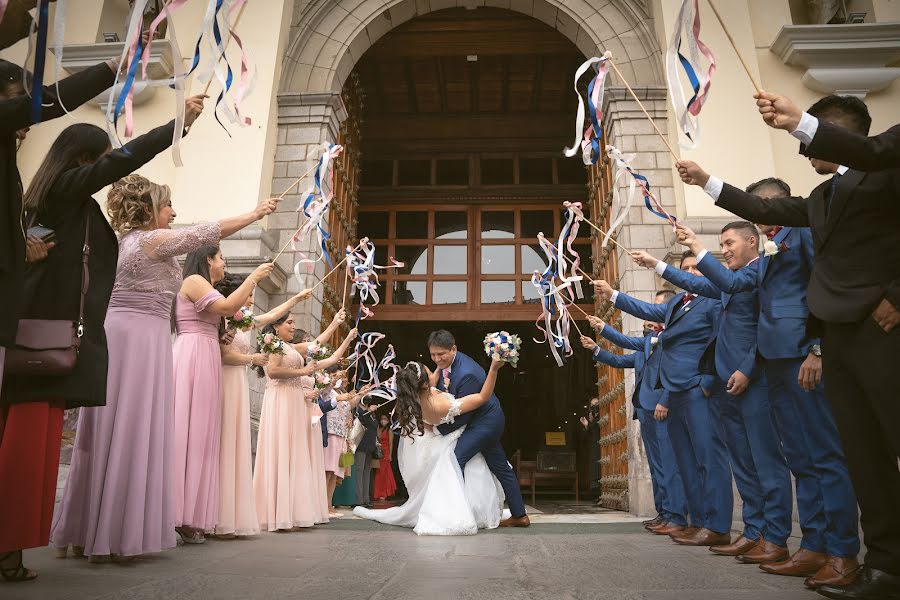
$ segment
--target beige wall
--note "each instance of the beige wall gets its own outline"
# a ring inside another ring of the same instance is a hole
[[[237,31],[251,52],[258,70],[256,89],[243,105],[244,112],[252,118],[252,126],[242,127],[226,122],[231,138],[215,123],[212,110],[219,87],[215,81],[211,89],[206,111],[183,142],[182,151],[184,167],[175,169],[169,152],[161,154],[139,172],[156,181],[172,186],[178,223],[189,223],[237,214],[251,210],[260,198],[268,196],[271,183],[272,158],[275,145],[275,97],[292,9],[289,2],[254,2],[247,7]],[[19,165],[26,187],[47,149],[61,130],[77,121],[94,123],[102,127],[104,114],[96,105],[85,105],[68,116],[36,126],[30,133],[20,152]],[[135,109],[136,133],[141,133],[174,118],[174,91],[158,87],[153,98]],[[66,43],[76,44],[94,43],[101,20],[101,5],[68,11]],[[192,55],[205,4],[201,2],[189,2],[175,14],[175,23],[179,44],[186,63]],[[27,50],[27,42],[21,43],[1,53],[0,57],[22,64]],[[228,50],[233,69],[239,67],[239,55],[236,46]],[[190,91],[200,93],[205,86],[195,78],[187,85]],[[45,79],[52,82],[53,68],[49,64]],[[96,195],[100,201],[105,200],[105,192]]]
[[[702,137],[699,147],[693,150],[675,149],[683,157],[698,162],[708,171],[740,187],[764,177],[775,175],[787,181],[797,194],[806,194],[822,180],[809,166],[808,161],[798,154],[798,142],[784,132],[768,129],[760,120],[752,96],[753,88],[723,30],[706,2],[701,2],[702,39],[715,52],[717,67],[709,97],[701,114]],[[790,1],[786,0],[732,0],[716,3],[749,67],[764,89],[786,94],[802,106],[808,106],[822,96],[801,84],[803,69],[785,65],[769,48],[783,25],[791,23]],[[873,118],[872,132],[877,133],[900,121],[900,82],[895,81],[889,89],[867,96],[866,101]],[[700,189],[675,186],[679,202],[687,217],[722,216],[728,214],[716,208]],[[667,48],[679,2],[665,0],[654,0],[654,10],[666,33],[661,45]],[[900,0],[877,0],[872,3],[879,21],[900,20]],[[676,122],[670,105],[669,133],[673,140],[676,133]]]

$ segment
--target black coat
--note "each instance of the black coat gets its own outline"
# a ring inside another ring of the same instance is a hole
[[[788,226],[811,227],[815,257],[807,295],[810,312],[823,321],[835,323],[854,323],[864,320],[884,298],[900,308],[900,169],[868,173],[850,169],[839,179],[829,213],[826,219],[825,194],[832,182],[827,180],[813,190],[809,198],[792,197],[764,200],[726,184],[717,202],[722,207],[750,221]]]
[[[22,96],[0,101],[0,289],[5,291],[4,310],[0,311],[0,346],[8,347],[13,345],[18,321],[22,308],[23,297],[21,293],[25,268],[25,244],[22,226],[22,185],[16,163],[16,131],[32,125],[30,114],[30,97]],[[77,73],[59,82],[59,92],[63,105],[71,110],[101,93],[113,84],[115,76],[105,62]],[[56,87],[44,88],[42,119],[48,120],[62,116],[65,112],[56,98]]]
[[[356,449],[357,452],[373,452],[377,444],[377,427],[378,423],[374,414],[367,411],[361,408],[357,408],[356,413],[361,423],[365,428],[365,433]]]
[[[873,171],[900,168],[900,125],[896,125],[881,134],[870,138],[845,128],[820,120],[816,134],[806,150],[808,156],[839,164],[862,171]]]
[[[47,259],[29,268],[25,276],[26,305],[22,318],[42,319],[77,320],[80,299],[82,252],[86,220],[90,216],[90,283],[85,302],[84,331],[75,373],[59,377],[9,377],[3,386],[3,402],[11,403],[65,398],[67,407],[106,405],[107,350],[104,325],[107,308],[115,280],[118,252],[118,239],[92,194],[138,169],[171,144],[174,128],[173,121],[131,141],[125,147],[106,154],[95,163],[64,172],[50,190],[45,209],[38,216],[38,221],[56,232],[57,245]]]

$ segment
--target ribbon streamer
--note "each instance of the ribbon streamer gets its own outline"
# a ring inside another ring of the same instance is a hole
[[[356,326],[362,320],[373,315],[372,311],[365,304],[369,299],[373,300],[372,306],[380,304],[380,298],[377,292],[377,288],[379,284],[378,270],[385,270],[391,268],[401,268],[405,264],[391,257],[389,265],[382,266],[375,264],[375,245],[367,238],[363,238],[356,248],[346,248],[348,276],[353,286],[359,292],[359,308],[356,320]]]
[[[314,260],[303,257],[295,266],[294,272],[299,274],[299,265],[304,264],[313,264],[324,258],[329,266],[334,266],[327,249],[327,241],[331,238],[324,225],[326,217],[333,194],[334,159],[341,154],[343,147],[326,141],[323,146],[323,152],[318,161],[311,186],[306,190],[304,202],[297,210],[302,210],[307,220],[300,229],[301,234],[310,235],[314,229],[317,234],[318,247],[322,250],[320,256]]]
[[[624,155],[616,148],[612,146],[607,146],[608,157],[614,162],[615,171],[613,187],[614,196],[618,198],[619,183],[621,178],[630,176],[629,195],[626,201],[626,207],[617,217],[616,221],[604,236],[603,245],[605,247],[615,229],[620,226],[627,214],[627,210],[630,206],[635,192],[634,185],[636,184],[641,190],[646,208],[653,214],[670,222],[675,228],[677,218],[668,213],[656,197],[652,194],[649,180],[644,176],[634,171],[630,164],[633,155]]]
[[[543,335],[543,339],[533,338],[538,344],[549,343],[551,353],[559,366],[563,366],[565,357],[570,356],[573,352],[569,339],[571,321],[563,293],[571,287],[576,280],[580,281],[582,277],[563,277],[559,270],[559,262],[554,253],[555,247],[543,234],[539,232],[538,241],[545,254],[548,263],[543,273],[535,271],[532,277],[532,282],[541,297],[542,313],[535,323],[538,329]],[[556,279],[560,279],[560,284],[556,285]]]
[[[576,71],[574,79],[573,87],[578,98],[578,106],[576,115],[575,138],[572,146],[564,149],[565,157],[572,157],[577,154],[580,144],[583,161],[585,165],[595,164],[601,156],[601,143],[603,132],[601,124],[603,115],[602,109],[605,81],[609,66],[610,52],[606,52],[603,57],[594,57],[582,63]],[[598,72],[588,85],[586,99],[591,123],[585,130],[584,125],[584,100],[578,89],[578,82],[582,75],[595,64]]]
[[[669,92],[679,127],[689,143],[680,142],[683,148],[692,149],[700,142],[700,126],[698,117],[709,93],[712,77],[716,69],[716,62],[713,53],[699,38],[701,27],[699,5],[699,0],[682,0],[672,37],[666,56],[666,75]],[[678,73],[679,64],[685,73],[693,90],[693,95],[687,102]],[[706,58],[708,65],[705,74],[700,59],[701,54]],[[687,58],[682,51],[683,43],[687,44]]]

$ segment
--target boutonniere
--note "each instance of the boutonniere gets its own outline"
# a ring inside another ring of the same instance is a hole
[[[779,247],[773,240],[767,240],[764,245],[764,256],[768,257],[776,255],[779,253]]]
[[[445,391],[449,391],[450,385],[450,383],[449,370],[444,370],[443,379],[443,380]]]

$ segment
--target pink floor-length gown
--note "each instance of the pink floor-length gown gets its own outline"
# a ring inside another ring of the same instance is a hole
[[[82,546],[86,555],[138,555],[175,547],[175,515],[172,481],[174,433],[173,372],[170,316],[172,301],[181,284],[181,269],[175,257],[219,241],[220,227],[215,222],[175,230],[131,231],[120,239],[116,280],[105,323],[109,355],[106,406],[80,410],[71,466],[63,497],[54,519],[50,543],[60,548],[70,545]]]
[[[258,534],[260,530],[253,490],[249,398],[249,387],[246,366],[222,365],[222,413],[219,464],[219,504],[218,521],[214,533],[221,535],[233,534],[241,536]],[[237,332],[231,346],[232,351],[247,355],[253,352],[253,330]]]
[[[325,482],[323,446],[319,422],[322,413],[317,404],[306,399],[304,390],[313,388],[313,377],[299,377],[288,379],[268,379],[261,412],[253,484],[259,523],[261,528],[272,531],[297,527],[310,527],[316,524],[328,522],[327,490]],[[281,365],[288,368],[303,368],[305,359],[288,343]]]
[[[175,498],[175,514],[176,526],[185,526],[209,531],[214,529],[218,519],[219,491],[219,461],[221,426],[221,382],[222,370],[218,327],[222,318],[207,309],[223,295],[212,289],[195,303],[180,294],[176,296],[175,308],[176,326],[178,333],[173,350],[174,361],[175,421],[173,490]]]

